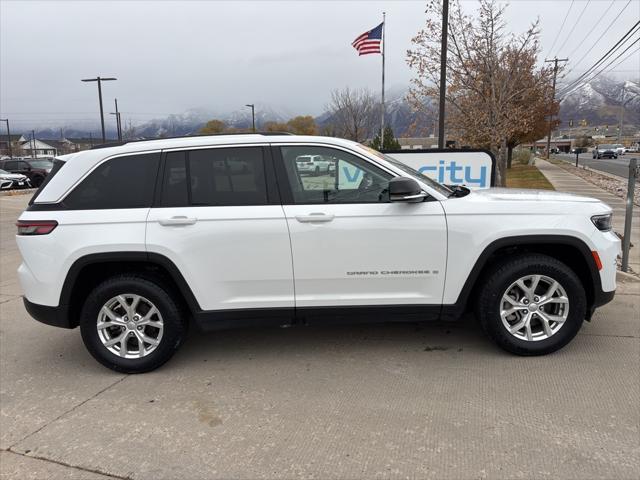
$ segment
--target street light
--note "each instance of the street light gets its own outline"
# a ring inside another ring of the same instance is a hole
[[[101,82],[104,81],[114,81],[118,79],[111,77],[103,77],[97,76],[99,77],[88,79],[82,79],[81,82],[97,82],[98,86],[98,90],[100,111],[101,120],[102,136],[102,142],[106,143],[105,129],[103,109],[102,99]]]
[[[9,120],[7,119],[0,119],[0,121],[6,122],[7,132],[8,141],[8,145],[9,155],[11,159],[13,159],[12,152],[11,137],[9,124]]]
[[[244,106],[249,107],[250,107],[252,111],[252,130],[255,134],[256,129],[255,128],[255,105],[253,104],[247,104]]]

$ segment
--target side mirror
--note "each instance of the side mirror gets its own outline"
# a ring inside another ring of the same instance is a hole
[[[411,178],[403,177],[395,177],[390,180],[388,184],[390,201],[393,202],[400,202],[415,203],[422,202],[428,195],[423,192],[417,181]]]

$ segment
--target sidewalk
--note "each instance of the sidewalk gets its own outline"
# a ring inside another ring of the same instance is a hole
[[[534,163],[538,168],[554,187],[558,191],[573,193],[596,198],[608,204],[613,210],[613,222],[614,230],[621,235],[624,231],[625,204],[625,200],[610,193],[594,184],[574,175],[559,167],[537,157]],[[632,246],[630,250],[629,266],[636,273],[640,273],[640,207],[634,205],[631,235],[631,240]]]

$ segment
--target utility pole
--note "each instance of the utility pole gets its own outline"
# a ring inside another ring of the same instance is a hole
[[[95,78],[85,79],[80,80],[83,82],[97,82],[98,88],[99,102],[101,122],[102,134],[102,142],[106,143],[105,127],[104,120],[101,85],[102,81],[114,81],[118,79],[111,77],[101,77],[99,76]]]
[[[10,158],[11,159],[13,159],[12,150],[12,146],[10,130],[9,123],[9,119],[0,119],[0,121],[6,122],[8,142],[8,150]]]
[[[380,143],[381,149],[384,149],[384,133],[385,101],[385,65],[386,23],[386,12],[383,12],[383,17],[381,37],[382,49],[381,53],[382,59],[382,79],[381,102],[381,120]]]
[[[550,112],[549,117],[549,125],[547,141],[546,159],[548,160],[550,155],[550,147],[551,137],[553,122],[553,116],[551,112],[553,107],[553,102],[555,101],[555,97],[556,81],[558,69],[558,62],[568,62],[568,58],[564,59],[558,59],[556,56],[553,60],[549,60],[545,59],[545,63],[554,63],[552,92],[551,101],[549,109]]]
[[[441,43],[441,63],[440,82],[439,115],[438,138],[438,148],[443,149],[445,146],[445,107],[446,85],[447,48],[448,30],[448,14],[449,0],[443,0]]]
[[[618,131],[618,143],[622,142],[621,141],[622,130],[623,126],[624,109],[625,101],[624,103],[626,91],[626,84],[623,84],[622,97],[620,109],[620,119]]]
[[[116,121],[117,133],[118,141],[122,141],[122,137],[121,120],[120,112],[118,110],[118,103],[116,98],[115,101],[115,112],[113,112],[109,113],[116,116]]]
[[[255,134],[256,130],[255,125],[255,105],[253,104],[247,104],[244,106],[249,107],[250,107],[252,112],[252,130]]]
[[[35,158],[35,146],[36,148],[35,133],[33,129],[32,132],[32,143],[31,154],[32,158]]]

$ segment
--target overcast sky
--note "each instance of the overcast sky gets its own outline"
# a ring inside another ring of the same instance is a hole
[[[425,1],[231,1],[0,1],[0,116],[9,117],[16,130],[53,124],[97,122],[97,96],[95,84],[81,83],[79,79],[97,76],[116,76],[118,81],[104,84],[106,111],[112,111],[113,97],[117,97],[125,118],[140,122],[197,107],[223,113],[241,108],[245,103],[263,103],[294,114],[320,114],[327,103],[330,90],[347,86],[380,89],[380,55],[358,56],[349,43],[358,35],[380,23],[383,9],[387,12],[387,87],[398,89],[407,86],[412,74],[405,62],[405,52],[424,21]],[[578,61],[606,27],[630,0],[574,0],[563,30],[561,25],[572,1],[512,0],[507,11],[508,27],[514,31],[523,31],[537,17],[541,17],[543,52],[548,55],[569,56]],[[579,74],[602,56],[640,17],[640,0],[632,0],[610,31],[579,64],[572,67]],[[617,68],[619,77],[638,78],[640,54],[636,53]],[[464,8],[472,13],[478,5],[475,0],[463,1]],[[580,24],[568,35],[582,12]],[[547,52],[556,39],[555,51]]]

